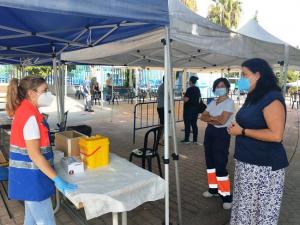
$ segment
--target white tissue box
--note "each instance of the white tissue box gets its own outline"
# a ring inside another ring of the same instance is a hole
[[[75,157],[65,157],[61,159],[62,166],[69,175],[75,175],[73,174],[83,173],[84,171],[84,166],[83,162]]]

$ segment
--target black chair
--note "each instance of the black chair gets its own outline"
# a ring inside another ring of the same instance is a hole
[[[152,172],[152,159],[155,158],[157,159],[158,167],[160,176],[163,177],[162,172],[162,170],[160,162],[160,157],[158,151],[159,140],[161,135],[162,129],[160,126],[158,127],[153,128],[146,132],[144,140],[144,147],[142,148],[135,149],[131,152],[130,156],[129,161],[132,162],[134,156],[135,157],[142,159],[142,168],[146,169],[145,168],[145,164],[147,159],[148,166],[148,170]],[[153,142],[151,147],[148,146],[149,137],[152,133],[153,135]]]
[[[64,116],[63,121],[59,124],[57,124],[58,129],[56,129],[50,130],[50,140],[51,146],[54,146],[55,142],[54,144],[55,137],[55,133],[61,132],[66,130],[67,120],[68,116],[68,112],[67,110],[64,114]]]
[[[4,205],[5,208],[8,214],[10,219],[14,218],[13,217],[11,212],[8,206],[7,201],[8,197],[7,199],[7,192],[3,183],[3,182],[7,182],[8,180],[8,168],[6,167],[0,166],[0,184],[2,189],[4,193],[4,195],[0,189],[0,195],[3,201]]]
[[[66,129],[67,120],[68,116],[68,112],[67,110],[64,114],[64,116],[63,121],[59,124],[57,124],[57,126],[60,132],[63,131],[67,130]]]

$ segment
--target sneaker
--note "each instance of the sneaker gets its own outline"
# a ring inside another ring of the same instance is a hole
[[[223,205],[223,209],[228,210],[230,210],[232,207],[232,203],[230,202],[231,203],[227,202],[224,202]]]
[[[181,143],[186,144],[190,144],[190,141],[186,140],[182,140]]]
[[[206,191],[201,195],[206,198],[216,197],[220,196],[217,194],[213,194],[208,191]]]
[[[202,145],[202,143],[196,141],[196,142],[193,141],[192,143],[195,145]]]
[[[88,110],[88,112],[94,112],[94,110]]]

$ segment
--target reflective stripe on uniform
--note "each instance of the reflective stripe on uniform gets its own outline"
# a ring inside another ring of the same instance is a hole
[[[207,173],[216,173],[216,169],[207,169]]]
[[[10,152],[15,153],[16,153],[24,155],[29,155],[29,154],[26,148],[22,148],[12,145],[10,145]],[[40,149],[42,154],[46,154],[52,151],[51,147],[41,147]]]
[[[216,169],[207,169],[208,184],[209,188],[218,188],[218,184],[216,176]]]
[[[217,181],[225,181],[229,180],[229,176],[226,176],[222,177],[217,177]]]
[[[219,194],[223,196],[227,196],[230,195],[231,190],[230,189],[230,183],[229,176],[225,176],[223,177],[217,177],[218,189]]]
[[[28,162],[15,160],[9,160],[9,167],[17,168],[22,169],[27,169],[36,170],[40,169],[32,162]],[[53,166],[54,165],[54,161],[55,160],[51,159],[47,161],[49,162],[49,164]]]
[[[218,192],[221,196],[225,197],[226,196],[230,196],[231,195],[230,192],[223,192],[219,190],[218,191]]]

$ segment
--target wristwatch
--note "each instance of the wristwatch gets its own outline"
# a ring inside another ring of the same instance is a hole
[[[242,129],[242,136],[245,136],[245,130],[247,129],[243,128]]]

